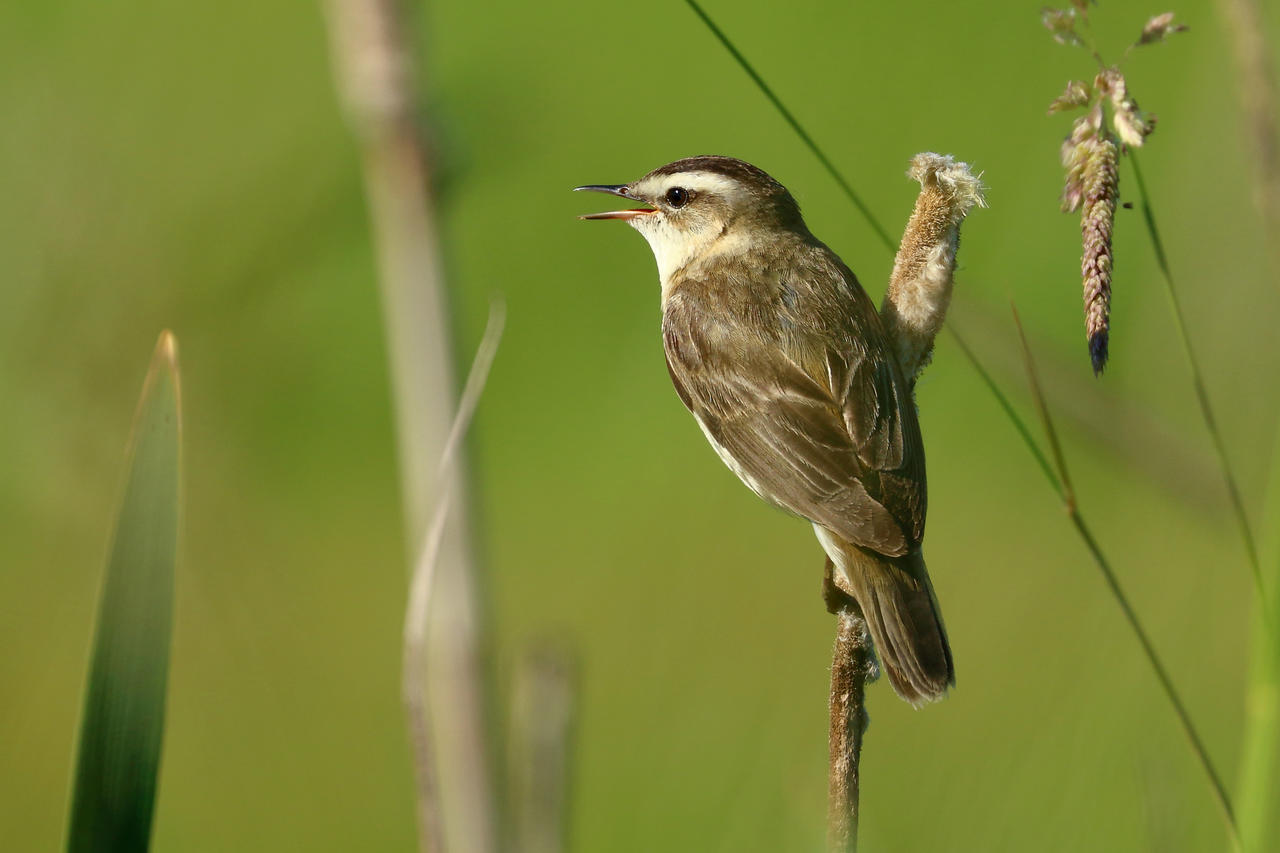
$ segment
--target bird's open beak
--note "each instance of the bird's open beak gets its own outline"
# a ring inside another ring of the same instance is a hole
[[[657,211],[651,208],[634,209],[610,211],[579,216],[583,220],[605,220],[609,219],[630,220],[640,216],[651,214]],[[627,185],[587,185],[574,188],[574,191],[593,191],[607,193],[625,198],[631,199]]]

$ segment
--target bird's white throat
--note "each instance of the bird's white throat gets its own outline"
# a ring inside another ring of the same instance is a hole
[[[711,239],[702,239],[701,235],[675,228],[662,213],[633,218],[629,223],[644,236],[654,254],[658,269],[664,303],[675,274],[706,249]],[[713,239],[713,235],[706,236]]]
[[[664,305],[671,290],[676,274],[692,265],[699,265],[725,257],[747,257],[752,241],[750,232],[744,229],[712,227],[699,230],[690,230],[673,227],[661,214],[651,216],[637,217],[629,223],[644,236],[654,254],[658,269]]]

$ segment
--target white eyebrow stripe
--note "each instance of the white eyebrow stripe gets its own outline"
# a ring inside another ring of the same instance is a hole
[[[708,192],[722,197],[731,199],[741,194],[743,189],[740,183],[722,175],[710,172],[692,172],[674,176],[679,178],[685,188],[697,192]]]
[[[741,183],[718,173],[705,171],[692,171],[658,176],[642,183],[634,189],[656,197],[663,195],[669,187],[679,186],[696,193],[700,192],[718,196],[732,203],[744,196],[744,189]]]

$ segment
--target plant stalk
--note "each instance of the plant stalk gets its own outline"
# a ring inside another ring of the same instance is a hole
[[[891,254],[898,250],[895,242],[853,188],[850,183],[763,79],[747,59],[695,0],[686,0],[687,4],[725,48],[770,102],[841,189],[845,195],[855,206],[879,239]]]
[[[485,721],[487,717],[486,686],[479,658],[480,617],[468,510],[466,466],[462,460],[440,469],[455,419],[455,372],[447,293],[437,241],[431,181],[433,162],[418,120],[417,71],[401,0],[327,0],[326,9],[336,83],[360,151],[378,270],[396,424],[407,560],[417,561],[435,509],[449,502],[449,512],[442,516],[438,562],[425,646],[430,656],[430,701],[437,731],[449,733],[436,741],[440,785],[433,791],[419,790],[418,798],[438,797],[437,812],[447,815],[444,841],[449,849],[488,853],[498,846]]]
[[[856,853],[859,816],[859,764],[862,741],[868,722],[865,706],[865,686],[874,668],[872,643],[865,619],[855,603],[850,600],[836,611],[837,627],[831,668],[829,750],[828,847],[831,853]]]
[[[1029,382],[1057,470],[1064,507],[1071,521],[1103,575],[1108,586],[1140,644],[1147,659],[1176,714],[1181,727],[1209,782],[1227,828],[1233,849],[1239,852],[1242,848],[1240,833],[1228,792],[1168,672],[1130,602],[1111,566],[1081,515],[1071,483],[1064,455],[1045,400],[1028,343],[1018,313],[1014,307],[1014,317],[1022,347]]]
[[[1177,294],[1170,266],[1154,216],[1153,208],[1135,152],[1131,150],[1128,155],[1138,186],[1144,220],[1168,296],[1176,327],[1188,365],[1199,408],[1216,454],[1250,567],[1260,612],[1267,631],[1272,631],[1274,625],[1263,579],[1257,545],[1250,526],[1242,498],[1208,394],[1207,388],[1188,333],[1181,304]]]
[[[442,853],[449,848],[446,844],[444,812],[438,771],[439,751],[435,736],[429,686],[432,679],[430,636],[433,594],[450,513],[456,511],[454,494],[447,491],[440,496],[410,581],[403,633],[402,696],[417,787],[417,807],[420,853]],[[485,334],[479,346],[439,463],[441,480],[448,486],[456,481],[449,475],[457,462],[461,446],[482,393],[500,342],[505,322],[505,304],[499,301],[492,304]]]

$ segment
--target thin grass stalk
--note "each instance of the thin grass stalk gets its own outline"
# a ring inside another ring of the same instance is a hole
[[[847,197],[855,206],[879,239],[892,254],[897,250],[897,245],[844,176],[745,57],[714,21],[695,0],[686,0],[687,4],[733,57],[817,159]]]
[[[417,802],[419,849],[423,853],[442,853],[446,848],[437,766],[438,752],[433,735],[434,728],[428,696],[430,680],[429,627],[432,609],[432,596],[449,514],[454,511],[455,495],[447,489],[455,480],[450,476],[483,390],[500,342],[505,322],[505,304],[496,300],[491,306],[486,332],[478,348],[439,464],[441,481],[446,484],[446,491],[440,496],[410,581],[403,633],[402,698],[404,705],[418,793]]]
[[[439,567],[430,622],[431,694],[438,728],[451,734],[439,743],[440,797],[449,819],[445,838],[451,849],[488,853],[498,846],[486,724],[488,713],[485,681],[479,659],[480,612],[467,506],[466,467],[459,459],[443,477],[438,466],[454,422],[455,381],[447,293],[437,241],[431,182],[433,163],[418,118],[417,68],[400,0],[326,0],[336,82],[352,129],[359,143],[377,261],[396,422],[407,560],[416,561],[435,507],[448,495],[452,502],[441,536]]]
[[[446,523],[455,497],[447,491],[441,495],[410,583],[403,634],[402,695],[416,787],[415,805],[419,853],[442,853],[446,850],[443,813],[437,767],[438,757],[428,694],[430,663],[427,630],[434,580]]]
[[[1170,266],[1155,219],[1152,205],[1135,152],[1130,151],[1129,159],[1134,172],[1139,192],[1144,220],[1166,288],[1177,331],[1186,357],[1200,411],[1215,451],[1244,546],[1251,571],[1259,608],[1266,629],[1272,632],[1274,624],[1263,580],[1257,545],[1249,523],[1243,501],[1208,394],[1206,385],[1188,333],[1180,301],[1177,294]]]
[[[1033,397],[1049,443],[1062,487],[1063,503],[1070,519],[1102,573],[1112,595],[1119,604],[1147,659],[1176,714],[1186,737],[1210,783],[1224,820],[1234,849],[1241,850],[1241,839],[1230,797],[1187,710],[1154,646],[1105,556],[1081,514],[1071,485],[1064,455],[1045,400],[1022,324],[1015,308],[1014,314]]]
[[[1012,423],[1060,500],[1066,503],[1066,495],[1048,460],[1032,436],[1030,430],[1022,419],[1016,412],[1009,400],[958,332],[951,328],[952,336],[988,389],[994,396],[1005,415]]]

